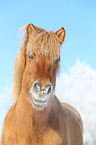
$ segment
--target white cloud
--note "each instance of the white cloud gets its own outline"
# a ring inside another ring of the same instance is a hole
[[[66,102],[75,107],[79,112],[80,113],[83,120],[84,128],[84,141],[86,145],[94,145],[94,141],[96,145],[96,132],[95,134],[96,126],[96,90],[96,71],[91,68],[86,62],[81,62],[78,60],[77,60],[75,65],[71,68],[70,68],[68,73],[62,73],[58,79],[57,77],[56,93],[61,102]]]
[[[84,139],[85,145],[95,145],[96,143],[96,132],[95,134],[96,126],[96,87],[96,71],[91,68],[86,62],[81,62],[78,60],[77,60],[75,65],[71,68],[70,68],[68,73],[61,73],[61,74],[58,79],[57,77],[56,93],[61,102],[66,102],[75,107],[79,112],[80,113],[83,120],[84,128]],[[3,121],[6,114],[10,106],[10,100],[11,88],[7,88],[3,91],[4,92],[0,91],[0,136],[1,134],[2,127],[3,125]]]

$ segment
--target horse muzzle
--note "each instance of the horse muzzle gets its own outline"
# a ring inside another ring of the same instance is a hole
[[[43,104],[43,106],[47,104],[51,95],[52,95],[53,89],[52,84],[51,83],[46,85],[42,85],[40,82],[36,81],[37,82],[34,82],[31,89],[30,90],[30,94],[32,95],[33,103],[36,105],[42,106]]]

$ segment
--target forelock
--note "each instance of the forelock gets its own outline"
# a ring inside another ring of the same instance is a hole
[[[47,56],[51,59],[55,59],[60,57],[60,41],[57,36],[56,36],[54,32],[50,31],[51,32],[48,32],[42,29],[41,29],[36,32],[34,31],[31,36],[30,35],[29,41],[27,45],[27,49],[26,53],[29,54],[39,54]]]

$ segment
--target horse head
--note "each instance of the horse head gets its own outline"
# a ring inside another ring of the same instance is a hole
[[[61,45],[62,45],[65,39],[65,30],[63,27],[59,30],[54,33],[53,31],[48,32],[40,28],[33,25],[34,24],[28,24],[30,25],[26,26],[26,30],[25,41],[24,41],[16,60],[15,63],[14,71],[13,86],[12,96],[14,96],[14,103],[16,104],[17,101],[21,91],[24,90],[25,90],[31,103],[38,109],[45,108],[43,107],[47,106],[50,101],[54,95],[53,96],[53,92],[55,87],[56,76],[58,69],[59,71],[60,52]]]

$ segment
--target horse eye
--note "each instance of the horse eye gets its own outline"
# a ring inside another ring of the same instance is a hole
[[[56,59],[55,63],[58,64],[60,60],[60,58]]]
[[[34,59],[33,55],[29,55],[29,59]]]

